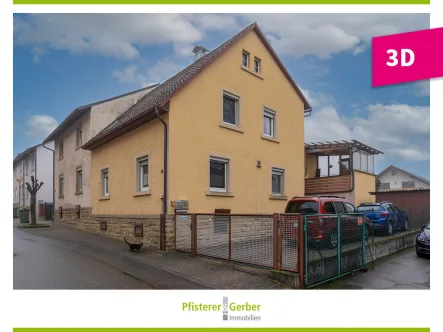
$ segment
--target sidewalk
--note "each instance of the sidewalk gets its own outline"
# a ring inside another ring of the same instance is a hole
[[[153,248],[143,247],[140,253],[132,253],[124,242],[95,234],[57,223],[50,223],[52,227],[20,230],[33,234],[65,242],[70,244],[70,250],[80,251],[117,268],[141,280],[145,278],[150,269],[154,268],[187,280],[195,285],[189,285],[185,282],[178,286],[167,288],[180,289],[276,289],[288,288],[266,277],[235,270],[222,264],[181,253],[160,251]],[[131,261],[136,265],[141,265],[142,269],[131,267]],[[20,222],[14,218],[14,228]]]

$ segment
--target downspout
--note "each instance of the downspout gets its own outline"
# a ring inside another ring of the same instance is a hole
[[[43,143],[43,147],[48,150],[52,151],[53,157],[53,188],[52,193],[53,203],[53,207],[52,222],[54,222],[55,214],[55,150],[49,148],[45,146],[45,143]],[[54,146],[55,144],[55,139],[54,141]],[[46,211],[45,212],[46,214]]]
[[[164,165],[163,169],[164,177],[164,182],[163,187],[164,185],[163,198],[163,214],[167,214],[167,186],[168,164],[168,160],[167,156],[168,152],[168,127],[166,123],[160,116],[158,107],[156,107],[155,110],[155,114],[157,118],[161,121],[164,127]]]

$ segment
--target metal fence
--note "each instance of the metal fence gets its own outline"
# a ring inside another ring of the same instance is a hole
[[[312,287],[366,266],[365,256],[366,242],[369,231],[369,221],[363,214],[335,214],[315,215],[283,214],[262,215],[256,214],[175,214],[176,250],[204,256],[286,271],[299,272],[301,276],[302,284],[308,287]]]
[[[343,214],[335,215],[326,214],[322,215],[308,215],[304,216],[305,255],[305,278],[304,282],[307,287],[312,287],[324,282],[331,280],[366,266],[365,251],[366,247],[367,227],[367,219],[361,214]]]
[[[204,256],[271,268],[278,270],[299,271],[300,249],[299,245],[300,229],[299,224],[300,218],[298,214],[274,214],[270,215],[254,214],[223,214],[176,214],[176,250]]]

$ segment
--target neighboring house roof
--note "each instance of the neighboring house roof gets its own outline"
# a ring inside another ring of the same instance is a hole
[[[39,144],[32,146],[28,148],[24,151],[20,153],[14,158],[13,163],[14,164],[27,158],[30,154],[35,151],[37,147],[41,145],[42,144]]]
[[[347,141],[343,140],[339,141],[328,142],[330,141],[323,142],[309,143],[305,143],[305,150],[307,153],[311,153],[323,151],[339,149],[344,148],[355,148],[373,155],[378,154],[384,154],[380,151],[366,145],[356,140]]]
[[[376,192],[369,192],[370,195],[374,195],[384,193],[388,193],[407,192],[430,192],[430,189],[428,188],[422,188],[420,189],[416,188],[412,188],[410,189],[400,189],[384,190],[380,190]]]
[[[304,103],[304,111],[310,111],[311,107],[305,96],[292,78],[256,23],[254,22],[237,34],[213,50],[203,56],[161,84],[156,88],[145,96],[137,103],[130,108],[113,122],[89,141],[83,145],[84,150],[93,148],[96,143],[116,132],[148,115],[154,113],[156,109],[164,108],[171,98],[178,92],[204,69],[250,31],[254,30],[274,59],[279,67],[282,71]]]
[[[78,107],[72,111],[54,131],[42,142],[43,144],[54,140],[64,131],[69,127],[86,112],[90,110],[91,107],[104,103],[117,99],[131,95],[145,90],[151,89],[159,84],[155,84],[146,87],[113,97]]]
[[[389,166],[377,175],[377,178],[381,176],[389,171],[393,169],[398,170],[407,174],[414,178],[415,178],[426,183],[430,185],[430,181],[427,179],[419,176],[415,174],[405,170],[393,165],[391,165]]]

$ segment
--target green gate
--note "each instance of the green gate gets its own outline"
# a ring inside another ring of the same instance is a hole
[[[366,239],[369,228],[367,224],[368,220],[364,215],[355,213],[341,214],[304,215],[305,257],[305,284],[307,288],[310,288],[337,278],[357,270],[366,268]]]

